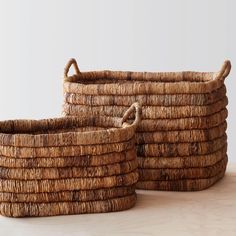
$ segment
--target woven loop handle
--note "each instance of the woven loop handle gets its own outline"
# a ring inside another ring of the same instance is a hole
[[[131,114],[135,112],[135,118],[132,124],[131,125],[137,126],[139,123],[141,119],[141,108],[140,104],[136,102],[137,103],[133,103],[124,114],[122,120],[122,124],[127,121],[127,120],[130,116]]]
[[[228,60],[226,60],[222,66],[221,70],[219,71],[217,75],[217,79],[224,79],[229,75],[231,68],[231,62]]]
[[[64,77],[68,77],[68,73],[71,66],[72,64],[74,67],[75,71],[77,75],[81,72],[80,71],[77,64],[76,60],[73,58],[71,59],[70,59],[68,63],[66,65],[64,71]]]

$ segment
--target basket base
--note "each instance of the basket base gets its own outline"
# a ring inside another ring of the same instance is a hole
[[[223,156],[222,159],[213,165],[204,167],[184,168],[156,168],[150,169],[140,168],[139,171],[139,180],[142,181],[167,181],[189,179],[206,179],[211,178],[215,176],[220,172],[224,170],[226,165],[227,165],[228,159],[227,154],[224,158]]]
[[[226,167],[216,175],[214,177],[202,179],[186,179],[178,180],[158,181],[139,181],[136,186],[137,189],[150,190],[172,191],[198,191],[206,189],[213,185],[218,181],[224,176]]]
[[[112,212],[126,210],[134,206],[136,202],[136,194],[132,194],[132,195],[100,201],[76,202],[63,202],[41,203],[0,203],[0,214],[4,216],[11,217],[27,217],[31,216],[38,217],[46,216],[67,215],[77,214],[94,213],[99,213]]]

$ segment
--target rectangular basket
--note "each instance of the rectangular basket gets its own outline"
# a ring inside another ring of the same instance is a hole
[[[69,214],[92,213],[118,211],[127,209],[133,206],[136,200],[135,185],[138,179],[136,151],[135,146],[135,130],[140,119],[140,107],[136,102],[126,112],[123,118],[113,118],[98,116],[94,117],[84,114],[79,117],[70,117],[40,120],[12,120],[0,122],[0,214],[12,217],[37,216],[47,216]],[[132,124],[125,122],[132,112],[137,116]]]
[[[137,101],[142,104],[142,121],[137,129],[137,149],[140,178],[137,187],[143,189],[171,190],[184,191],[202,190],[212,185],[224,176],[227,162],[227,149],[226,126],[227,111],[226,107],[228,102],[224,82],[230,71],[231,65],[229,61],[225,61],[220,71],[216,73],[210,72],[160,72],[156,73],[142,72],[98,71],[80,72],[75,59],[71,59],[66,66],[64,76],[64,91],[65,95],[64,110],[65,115],[77,115],[81,112],[89,111],[95,114],[104,114],[111,117],[121,116],[130,104]],[[76,73],[72,76],[68,76],[68,72],[72,64]]]

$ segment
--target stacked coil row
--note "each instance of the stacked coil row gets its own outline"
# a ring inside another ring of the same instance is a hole
[[[64,113],[68,115],[77,115],[88,110],[93,114],[101,114],[111,117],[120,117],[129,105],[137,101],[142,104],[142,120],[137,129],[136,141],[139,166],[139,181],[136,187],[144,189],[187,191],[199,190],[207,188],[224,176],[227,160],[227,139],[226,134],[227,102],[226,89],[224,81],[231,69],[230,61],[225,61],[219,73],[207,72],[161,72],[157,73],[141,72],[130,72],[102,71],[80,72],[75,60],[71,59],[65,68],[64,81],[64,90],[65,94]],[[71,65],[75,68],[76,74],[68,77],[68,72]]]
[[[116,211],[128,209],[134,205],[136,200],[135,185],[138,179],[137,164],[135,145],[135,130],[140,118],[140,109],[138,104],[133,104],[122,119],[103,117],[92,117],[84,114],[79,117],[72,117],[42,120],[16,120],[0,122],[0,214],[13,217],[36,216],[45,216]],[[137,109],[135,121],[131,124],[126,124],[125,119]]]

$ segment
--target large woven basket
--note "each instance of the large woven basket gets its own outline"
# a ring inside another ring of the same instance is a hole
[[[135,147],[135,130],[140,119],[140,108],[136,102],[128,109],[123,118],[113,118],[98,116],[94,117],[86,115],[80,115],[80,117],[74,117],[40,120],[13,120],[0,122],[0,214],[12,217],[37,216],[50,216],[54,215],[88,213],[108,212],[124,210],[132,207],[136,202],[135,185],[138,179],[136,152]],[[136,117],[132,124],[125,122],[129,116],[136,109]]]
[[[142,120],[137,130],[137,149],[140,179],[137,187],[143,189],[187,191],[200,190],[207,188],[223,177],[227,162],[227,144],[226,131],[227,105],[226,88],[223,82],[230,72],[231,66],[230,61],[225,61],[220,71],[215,73],[211,72],[160,72],[156,73],[140,72],[98,71],[80,72],[75,60],[71,59],[65,68],[64,81],[64,90],[65,94],[64,113],[68,115],[77,115],[81,112],[89,111],[95,114],[104,114],[112,117],[122,115],[129,105],[136,101],[142,103]],[[67,76],[71,65],[75,68],[75,75]]]

